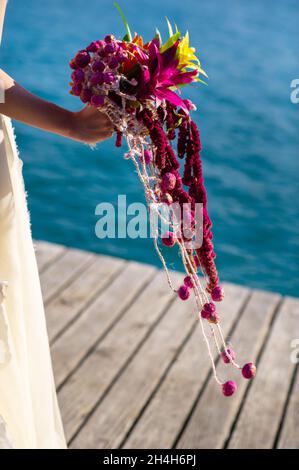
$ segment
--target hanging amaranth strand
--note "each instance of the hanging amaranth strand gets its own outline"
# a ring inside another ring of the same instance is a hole
[[[249,379],[255,376],[255,367],[252,361],[240,367],[235,360],[235,353],[231,346],[227,345],[221,327],[220,316],[214,303],[223,301],[224,293],[219,281],[212,238],[212,224],[207,211],[207,197],[202,171],[200,134],[189,113],[196,108],[191,101],[180,97],[180,87],[188,83],[201,82],[200,74],[205,75],[195,54],[195,49],[190,47],[188,33],[183,37],[177,29],[174,34],[168,21],[169,39],[163,45],[159,31],[152,40],[146,43],[136,34],[132,37],[125,19],[126,35],[121,41],[111,35],[96,41],[77,53],[70,63],[72,70],[71,93],[80,97],[83,102],[95,107],[109,116],[116,129],[116,146],[120,147],[124,136],[128,147],[125,157],[133,162],[138,176],[143,185],[148,208],[164,221],[165,217],[160,209],[162,204],[167,205],[170,217],[167,221],[170,229],[161,235],[162,244],[170,248],[177,246],[186,272],[183,285],[174,287],[163,255],[158,242],[159,234],[157,229],[154,238],[155,248],[165,270],[170,288],[185,302],[193,291],[198,311],[198,318],[207,348],[216,382],[220,385],[225,396],[232,396],[238,387],[233,380],[222,381],[218,377],[209,338],[206,332],[207,326],[218,353],[224,363],[240,369],[244,378]],[[203,240],[199,246],[194,242],[200,228]],[[200,221],[196,211],[200,205]],[[179,216],[173,207],[179,208]],[[174,144],[176,139],[176,153]]]

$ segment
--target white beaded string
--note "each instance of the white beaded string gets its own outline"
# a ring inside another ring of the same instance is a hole
[[[151,187],[150,180],[157,181],[159,177],[155,172],[155,167],[150,166],[151,176],[148,175],[144,154],[144,145],[150,145],[142,136],[147,134],[147,130],[141,128],[139,123],[135,118],[130,130],[128,130],[129,126],[123,124],[127,117],[124,110],[121,117],[119,115],[119,107],[117,110],[114,106],[110,106],[106,111],[108,115],[113,122],[118,121],[118,126],[125,136],[129,150],[129,158],[133,161],[138,177],[143,185],[148,208],[152,207],[155,211],[160,219],[168,223],[157,208],[156,204],[157,202],[154,191]],[[219,385],[224,384],[218,377],[213,355],[210,347],[210,343],[205,331],[204,324],[200,312],[205,302],[210,302],[205,290],[199,280],[197,273],[194,268],[193,263],[184,244],[177,239],[186,273],[190,275],[193,282],[193,289],[197,306],[199,310],[198,318],[200,322],[202,334],[206,344],[213,371],[214,378]],[[169,286],[174,292],[177,292],[173,285],[166,262],[157,242],[158,233],[155,233],[153,239],[154,246],[165,272]],[[241,368],[233,359],[229,353],[220,325],[217,323],[217,331],[219,335],[225,351],[230,361],[236,368]],[[221,352],[214,327],[213,325],[209,324],[210,331],[215,343],[218,354],[221,355]],[[140,170],[140,165],[135,156],[136,154],[140,158],[142,170]],[[200,268],[205,280],[207,281],[206,275]],[[170,222],[170,227],[173,228],[173,223]],[[122,117],[122,125],[119,125]],[[115,118],[118,112],[118,119]]]
[[[198,319],[199,319],[203,336],[206,343],[212,367],[214,378],[219,385],[224,384],[218,377],[214,360],[213,355],[210,348],[210,344],[205,331],[203,322],[200,313],[200,311],[204,303],[201,296],[202,295],[205,300],[209,301],[208,297],[199,280],[187,251],[184,245],[178,242],[181,251],[185,269],[188,274],[189,271],[186,264],[186,258],[193,272],[193,277],[195,281],[195,287],[194,292],[197,305],[199,312]],[[150,186],[147,171],[144,160],[144,150],[142,150],[143,169],[144,171],[143,175],[140,171],[139,165],[132,151],[132,146],[129,140],[128,145],[131,152],[130,156],[135,166],[139,178],[144,187],[147,203],[149,203],[149,190]],[[173,286],[165,260],[158,246],[156,237],[154,237],[154,246],[165,270],[169,286],[172,290],[176,292]],[[213,327],[210,325],[213,339],[214,338],[218,353],[220,354],[220,351]],[[158,216],[163,219],[161,212],[157,211]],[[200,288],[201,294],[199,291]]]

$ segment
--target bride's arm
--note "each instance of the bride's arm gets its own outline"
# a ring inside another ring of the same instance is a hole
[[[58,106],[42,99],[30,93],[19,85],[8,75],[4,71],[0,69],[0,86],[4,88],[4,103],[0,103],[0,113],[29,125],[76,140],[88,143],[94,143],[111,137],[113,131],[113,127],[108,117],[94,108],[90,106],[84,108],[78,112],[72,112]]]

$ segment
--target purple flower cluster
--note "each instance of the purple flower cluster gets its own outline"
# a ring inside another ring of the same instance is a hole
[[[116,40],[113,35],[107,35],[104,40],[95,41],[90,44],[84,49],[78,52],[70,62],[70,66],[73,70],[71,77],[71,94],[79,97],[83,103],[89,103],[94,107],[99,108],[105,104],[106,97],[112,89],[118,78],[118,71],[120,64],[126,59],[126,51],[124,50],[121,42]]]
[[[180,166],[169,140],[169,129],[175,132],[175,108],[168,103],[166,110],[166,120],[162,111],[158,107],[158,115],[159,119],[154,119],[152,113],[147,108],[140,112],[140,118],[149,131],[151,140],[156,150],[155,159],[155,164],[160,172],[161,182],[160,186],[163,195],[170,194],[172,202],[178,202],[182,205],[189,202],[194,209],[196,203],[203,203],[203,242],[201,247],[196,251],[197,257],[201,267],[209,280],[207,287],[208,291],[211,293],[220,288],[218,273],[214,260],[215,256],[214,247],[212,241],[211,221],[208,215],[207,208],[207,197],[203,179],[201,157],[200,159],[201,144],[199,132],[194,121],[191,120],[189,115],[185,113],[179,127],[178,150],[178,154],[182,159],[185,155],[184,170],[182,179],[178,170]],[[163,123],[166,123],[166,132],[163,131]],[[183,187],[183,185],[189,188],[187,192]],[[176,113],[182,116],[182,113]],[[183,227],[180,228],[183,233]]]
[[[71,94],[79,96],[82,102],[105,111],[115,126],[116,138],[115,147],[121,147],[123,136],[127,140],[129,151],[126,156],[135,160],[136,154],[142,167],[143,174],[138,173],[150,198],[155,194],[157,202],[176,203],[180,213],[180,225],[162,235],[162,245],[171,248],[177,243],[180,247],[186,273],[183,284],[175,291],[181,300],[187,301],[193,288],[199,310],[199,319],[209,322],[217,345],[215,332],[220,331],[220,318],[214,302],[221,302],[224,297],[224,291],[220,285],[215,260],[215,253],[213,243],[212,226],[207,207],[207,195],[204,183],[201,156],[201,142],[198,128],[190,116],[190,111],[196,108],[190,100],[181,98],[174,90],[180,85],[194,82],[199,72],[195,68],[186,72],[177,56],[180,39],[176,38],[165,51],[157,36],[147,43],[143,43],[142,37],[137,35],[131,40],[128,33],[122,42],[108,34],[103,40],[94,41],[77,53],[71,61]],[[242,368],[235,363],[235,354],[232,348],[226,346],[223,336],[219,333],[224,346],[220,356],[225,364],[232,364],[241,370],[245,379],[254,377],[256,369],[252,362],[245,364]],[[202,228],[203,234],[202,245],[196,249],[192,243],[195,239],[198,221],[195,216],[198,203],[202,205]],[[224,396],[233,396],[237,387],[235,382],[231,380],[221,383]],[[208,294],[199,291],[198,267],[202,271],[207,282],[206,289]],[[177,136],[176,153],[172,145]],[[150,165],[148,174],[145,165]]]

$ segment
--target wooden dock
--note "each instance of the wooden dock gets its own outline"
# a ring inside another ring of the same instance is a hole
[[[238,353],[238,361],[242,363],[252,360],[258,364],[257,378],[250,382],[241,379],[240,372],[218,363],[219,375],[238,380],[238,393],[230,398],[223,397],[211,374],[210,365],[191,299],[186,302],[178,301],[168,287],[164,273],[154,267],[37,241],[36,249],[46,313],[57,391],[66,435],[70,448],[157,448],[299,448],[299,376],[294,345],[297,338],[297,351],[299,346],[299,299],[289,297],[230,284],[225,284],[226,298],[221,305],[222,323],[226,337],[230,339]],[[181,278],[181,274],[175,273],[177,279]]]

